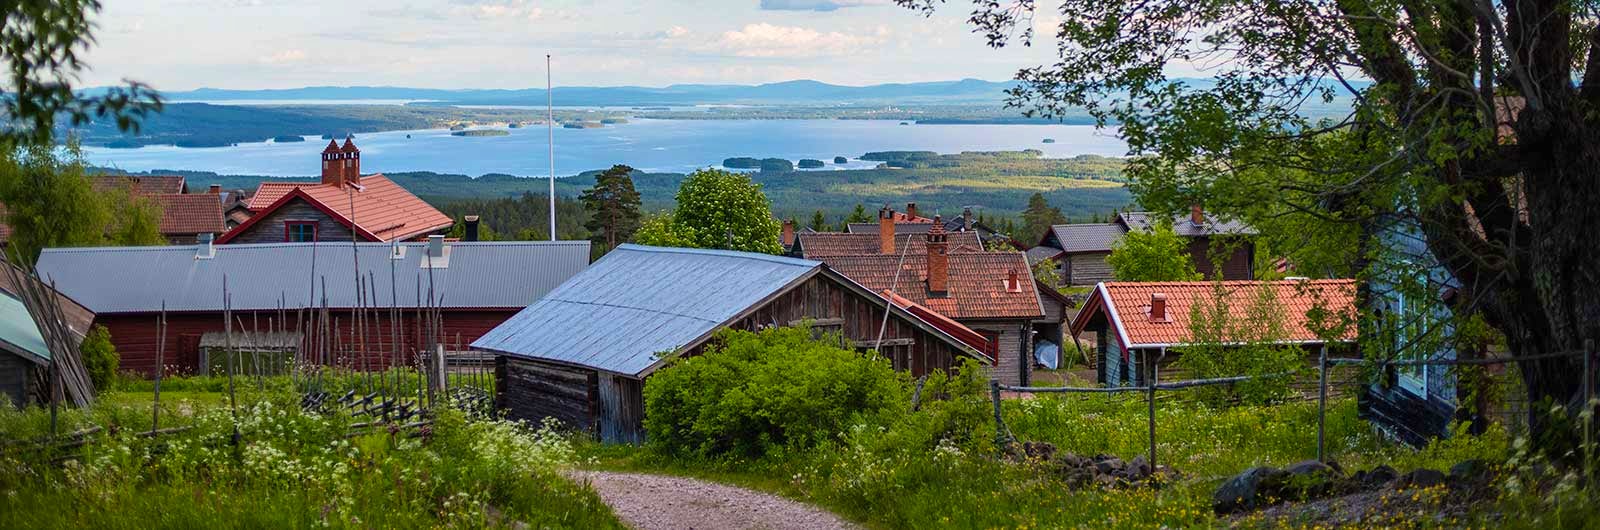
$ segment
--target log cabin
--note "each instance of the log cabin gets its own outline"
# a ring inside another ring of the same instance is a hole
[[[496,408],[512,419],[538,422],[548,417],[593,434],[605,442],[637,443],[643,441],[643,384],[648,377],[676,357],[699,355],[716,331],[724,329],[757,330],[769,327],[807,324],[817,329],[841,334],[857,348],[877,350],[897,368],[918,376],[934,371],[953,369],[964,356],[992,363],[981,351],[986,347],[980,335],[909,301],[878,294],[815,261],[743,252],[653,247],[625,244],[471,344],[496,356]]]

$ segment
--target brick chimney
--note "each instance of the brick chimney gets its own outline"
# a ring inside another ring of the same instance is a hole
[[[1022,292],[1018,269],[1013,268],[1008,271],[1008,275],[1005,286],[1007,292]]]
[[[964,230],[969,231],[973,230],[973,215],[971,206],[963,207],[963,214],[962,212]]]
[[[330,140],[330,144],[321,152],[322,163],[321,184],[329,184],[342,185],[344,181],[343,162],[342,154],[336,140]]]
[[[353,137],[347,136],[346,140],[340,151],[345,162],[343,169],[344,180],[352,184],[360,185],[360,151],[353,143]]]
[[[941,219],[936,216],[933,224],[926,236],[927,262],[927,285],[929,296],[938,297],[948,296],[948,249],[947,236],[942,224]]]
[[[216,195],[220,195],[221,191],[221,184],[209,184],[207,192],[209,194]]]
[[[896,249],[895,240],[895,226],[892,210],[886,206],[880,209],[879,216],[880,248],[880,254],[893,255]]]
[[[912,220],[916,218],[918,213],[917,206],[916,202],[908,202],[907,205],[906,213],[908,221]]]
[[[795,239],[795,222],[792,220],[784,220],[782,224],[781,243],[786,249],[793,246]]]
[[[1204,213],[1201,205],[1198,203],[1191,205],[1191,213],[1190,220],[1193,225],[1198,226],[1202,226],[1204,223]]]
[[[1151,293],[1149,319],[1152,322],[1168,322],[1167,313],[1166,295],[1162,293]]]

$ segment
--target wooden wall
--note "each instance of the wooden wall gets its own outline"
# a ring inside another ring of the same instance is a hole
[[[424,341],[414,313],[397,319],[399,334],[398,349],[391,338],[391,325],[386,315],[369,316],[365,350],[360,349],[351,325],[352,319],[348,309],[331,310],[338,319],[338,340],[352,353],[338,356],[330,363],[355,369],[379,369],[388,364],[410,364],[411,358],[395,358],[390,351],[416,351]],[[120,369],[134,371],[151,377],[155,372],[158,341],[156,330],[157,315],[153,313],[99,314],[94,322],[106,326],[121,357]],[[168,331],[162,358],[169,374],[194,374],[199,370],[199,339],[204,333],[225,331],[221,312],[194,312],[167,314]],[[517,309],[445,310],[442,317],[446,343],[453,348],[458,341],[464,346],[477,339],[516,313]],[[268,330],[269,326],[276,328],[279,315],[276,311],[236,311],[234,328]],[[290,331],[295,331],[297,318],[294,311],[287,311]]]
[[[31,388],[30,379],[34,371],[43,368],[30,361],[10,352],[0,351],[0,399],[4,399],[14,406],[21,407],[30,401],[29,396]]]
[[[1248,242],[1241,242],[1232,247],[1230,253],[1222,264],[1223,280],[1253,280],[1253,245]],[[1216,268],[1212,262],[1211,249],[1211,239],[1204,237],[1191,238],[1188,250],[1193,259],[1197,270],[1208,279],[1212,278]]]
[[[1088,252],[1084,253],[1069,254],[1060,259],[1064,262],[1062,269],[1062,281],[1068,285],[1093,285],[1100,282],[1113,280],[1112,270],[1107,260],[1110,252]]]
[[[496,408],[508,419],[524,421],[537,427],[547,416],[579,430],[594,432],[601,412],[597,397],[599,373],[594,371],[499,354],[496,358],[495,371],[496,375],[495,396]]]
[[[315,207],[301,199],[296,198],[252,225],[246,231],[234,236],[228,243],[268,243],[285,242],[285,221],[317,221],[317,236],[319,241],[350,241],[353,233],[346,227]]]

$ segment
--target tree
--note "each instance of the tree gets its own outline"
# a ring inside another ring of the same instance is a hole
[[[630,175],[635,170],[627,165],[615,165],[597,176],[594,186],[580,195],[580,199],[589,214],[589,219],[585,226],[592,232],[594,241],[609,249],[629,240],[638,229],[642,216],[640,209],[640,195],[635,189]]]
[[[643,221],[634,236],[635,242],[645,245],[668,247],[687,247],[692,248],[696,246],[692,230],[675,223],[670,212],[653,216]]]
[[[828,227],[826,217],[823,211],[819,209],[815,211],[808,227],[814,231],[821,232],[826,231]]]
[[[1120,281],[1191,281],[1200,279],[1200,275],[1196,270],[1192,259],[1186,251],[1187,243],[1181,236],[1177,235],[1170,225],[1158,223],[1147,232],[1133,231],[1125,234],[1115,243],[1107,260],[1112,269],[1114,277]]]
[[[0,204],[5,204],[5,222],[12,230],[8,243],[8,255],[33,264],[44,247],[89,246],[111,243],[126,245],[163,244],[159,231],[160,208],[148,200],[132,195],[129,190],[115,187],[103,193],[95,192],[85,172],[85,165],[75,144],[70,144],[62,151],[49,144],[14,145],[0,154]]]
[[[76,93],[72,84],[85,66],[79,55],[94,43],[92,15],[101,9],[98,0],[66,0],[55,2],[13,2],[0,9],[0,58],[6,66],[5,84],[0,89],[0,115],[6,116],[7,126],[0,129],[0,143],[51,143],[58,117],[63,117],[75,127],[96,118],[113,119],[120,130],[137,132],[140,121],[151,112],[160,112],[162,105],[159,95],[141,83],[128,81],[126,86],[96,89],[97,96]]]
[[[1600,219],[1600,94],[1600,29],[1592,5],[1557,1],[1458,2],[1454,1],[1376,2],[1313,0],[1282,4],[1213,0],[1137,4],[1091,0],[1057,0],[1051,4],[976,2],[970,21],[996,48],[1011,42],[1031,43],[1034,9],[1044,9],[1061,24],[1048,33],[1057,39],[1058,62],[1021,70],[1009,101],[1034,116],[1086,114],[1102,125],[1116,123],[1134,158],[1128,169],[1132,190],[1144,207],[1175,212],[1196,199],[1252,223],[1275,216],[1304,230],[1345,230],[1351,270],[1361,275],[1449,273],[1456,294],[1448,307],[1460,321],[1478,315],[1503,335],[1531,400],[1564,403],[1572,415],[1580,409],[1582,372],[1576,357],[1529,358],[1544,353],[1579,350],[1600,338],[1600,285],[1589,272],[1600,257],[1591,235]],[[1167,77],[1168,67],[1205,63],[1215,80],[1188,82]],[[941,3],[933,0],[897,0],[899,4],[931,12]],[[1383,351],[1366,342],[1370,355],[1419,355],[1432,352]],[[1545,417],[1529,412],[1534,434],[1545,435]],[[1392,244],[1387,237],[1397,229],[1419,245]],[[1379,294],[1362,281],[1360,307]],[[1441,305],[1436,295],[1414,301]]]
[[[844,221],[845,226],[851,223],[863,223],[876,222],[875,218],[867,214],[863,204],[858,203]]]
[[[1066,218],[1059,208],[1051,206],[1041,193],[1036,192],[1029,199],[1028,204],[1023,213],[1024,231],[1023,237],[1030,244],[1037,243],[1054,224],[1065,224]]]
[[[768,199],[748,175],[715,169],[702,169],[692,173],[683,180],[676,195],[676,209],[664,220],[658,220],[648,238],[654,245],[669,241],[680,243],[672,246],[725,249],[778,254],[783,251],[780,241],[781,225],[772,215]]]
[[[107,328],[102,325],[95,324],[88,331],[80,347],[80,352],[86,370],[94,387],[99,391],[107,391],[115,380],[119,366],[120,356],[111,340],[111,336]]]

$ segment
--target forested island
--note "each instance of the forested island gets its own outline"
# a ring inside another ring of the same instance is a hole
[[[490,137],[509,136],[510,132],[506,130],[494,129],[475,129],[471,130],[461,130],[450,132],[451,136],[466,137]]]
[[[862,159],[894,160],[905,166],[798,173],[794,171],[758,171],[751,174],[773,203],[773,213],[785,217],[803,218],[820,209],[832,218],[849,214],[858,203],[873,209],[885,203],[898,204],[914,201],[929,212],[959,213],[961,206],[978,205],[990,216],[1017,216],[1027,205],[1028,198],[1036,191],[1074,220],[1125,208],[1133,201],[1122,180],[1123,159],[1088,155],[1062,159],[1044,158],[1032,150],[946,154],[923,152],[883,152],[863,154]],[[494,173],[478,176],[424,172],[385,172],[388,177],[436,205],[467,199],[488,199],[546,193],[546,180]],[[636,172],[632,177],[647,212],[670,209],[683,174]],[[260,182],[316,181],[314,177],[285,178],[162,169],[144,174],[178,174],[186,176],[193,187],[220,183],[224,189],[254,189]],[[599,169],[556,180],[558,196],[574,197],[592,185]]]

